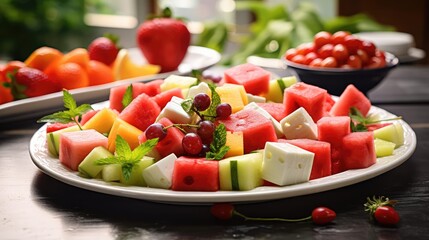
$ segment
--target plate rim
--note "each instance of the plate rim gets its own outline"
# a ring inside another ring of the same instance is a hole
[[[404,137],[405,141],[404,145],[395,150],[395,155],[382,158],[377,158],[377,163],[367,168],[362,169],[350,170],[322,178],[311,180],[308,182],[281,187],[271,186],[263,186],[247,191],[219,191],[213,192],[191,191],[177,191],[145,187],[133,186],[127,186],[119,184],[105,182],[99,179],[88,179],[78,176],[78,172],[71,171],[60,163],[58,159],[53,158],[47,153],[46,142],[41,143],[41,140],[46,140],[46,136],[44,133],[46,129],[46,125],[44,125],[35,132],[30,141],[29,146],[29,153],[34,164],[44,173],[66,184],[80,188],[92,191],[110,195],[171,204],[209,204],[219,202],[232,202],[237,203],[256,202],[274,200],[319,193],[352,185],[375,177],[396,168],[411,157],[415,150],[417,142],[416,135],[412,128],[403,120],[399,120],[404,129]],[[384,116],[391,117],[395,115],[379,107],[372,106],[370,111],[380,113]],[[54,170],[47,165],[45,161],[56,161],[55,166],[60,170]],[[103,106],[104,102],[94,105],[99,107]],[[40,154],[49,158],[41,160]],[[37,149],[43,145],[44,149]]]

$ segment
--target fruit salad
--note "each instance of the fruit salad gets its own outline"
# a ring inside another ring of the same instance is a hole
[[[226,69],[222,79],[198,74],[194,77],[172,75],[163,80],[120,86],[110,89],[109,107],[95,110],[86,104],[78,106],[70,93],[64,91],[65,110],[44,117],[39,121],[47,123],[47,147],[50,155],[58,158],[63,165],[85,178],[94,178],[104,181],[146,187],[168,189],[175,191],[246,191],[262,186],[286,186],[305,182],[353,169],[367,168],[376,163],[377,158],[394,154],[394,150],[404,144],[404,131],[397,119],[379,119],[370,113],[371,103],[365,95],[352,85],[348,86],[341,96],[335,99],[324,89],[297,81],[294,77],[271,79],[270,72],[251,64],[243,64]]]

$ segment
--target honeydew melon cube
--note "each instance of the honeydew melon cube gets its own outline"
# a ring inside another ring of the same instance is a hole
[[[105,109],[102,109],[98,112],[89,120],[82,126],[82,129],[93,129],[103,134],[104,133],[109,133],[112,127],[114,122],[118,115],[118,112],[114,111],[113,110],[108,108],[103,108]]]
[[[374,138],[374,143],[376,155],[378,157],[383,157],[392,155],[396,145],[395,143],[391,142],[376,138],[375,140]]]
[[[116,118],[108,137],[108,150],[113,153],[115,151],[116,145],[116,139],[117,135],[119,135],[127,141],[130,146],[131,150],[139,146],[139,142],[138,137],[144,132],[139,129],[119,118]]]
[[[104,165],[101,172],[102,179],[107,182],[118,182],[120,181],[122,172],[120,164],[110,164],[108,165]]]
[[[185,111],[182,107],[181,104],[184,100],[180,98],[173,96],[171,101],[169,101],[166,105],[161,111],[156,120],[156,122],[163,118],[167,118],[171,120],[174,123],[181,123],[179,124],[191,123],[192,119],[192,116]]]
[[[172,178],[175,160],[177,159],[177,156],[173,153],[158,161],[152,165],[143,170],[143,177],[148,187],[168,189],[171,187],[172,182]]]
[[[244,107],[244,109],[254,109],[266,118],[271,121],[275,130],[276,134],[278,138],[282,137],[284,134],[283,135],[282,125],[273,117],[264,109],[255,103],[253,102],[251,102]]]
[[[69,127],[52,132],[48,133],[47,133],[46,137],[48,146],[48,151],[51,155],[55,157],[59,157],[59,144],[60,136],[62,133],[69,132],[78,131],[80,130],[78,126],[76,125]]]
[[[219,161],[219,174],[220,190],[250,190],[255,188],[261,186],[263,182],[261,174],[261,170],[263,158],[263,152],[256,152],[238,156],[230,157]]]
[[[296,139],[305,138],[310,139],[317,140],[318,136],[318,132],[317,125],[313,120],[306,110],[302,106],[296,110],[285,117],[280,121],[281,128],[286,139]]]
[[[188,89],[197,82],[197,78],[192,77],[173,75],[171,75],[165,79],[164,78],[164,82],[160,85],[161,91],[161,92],[175,88]],[[183,95],[186,96],[188,95]]]
[[[226,143],[225,145],[229,147],[229,149],[227,153],[226,153],[224,157],[226,158],[229,157],[243,155],[244,153],[244,143],[243,132],[239,131],[231,132],[233,131],[227,131],[226,139]]]
[[[211,91],[207,83],[203,82],[202,82],[195,86],[190,87],[187,93],[187,98],[194,98],[197,94],[201,93],[208,94],[206,95],[211,96]]]
[[[275,184],[282,186],[300,183],[308,181],[311,173],[314,157],[314,153],[305,150],[287,143],[275,142],[267,142],[265,146],[262,169],[262,178]]]
[[[221,86],[216,88],[216,91],[220,97],[222,103],[226,103],[230,104],[233,113],[237,112],[243,109],[245,105],[247,105],[248,101],[246,92],[243,86],[234,84],[225,84]]]
[[[83,176],[91,178],[95,178],[102,170],[104,166],[102,165],[97,165],[95,162],[100,159],[108,158],[109,157],[113,157],[113,154],[109,152],[106,148],[100,146],[93,149],[78,166],[78,170]]]
[[[290,77],[285,77],[274,80],[269,81],[269,87],[268,92],[265,97],[266,97],[267,101],[270,101],[278,103],[282,103],[283,99],[284,89],[289,87],[296,83],[297,81],[296,77],[294,76],[288,76]]]
[[[266,102],[266,98],[261,96],[251,94],[247,93],[247,97],[248,103],[254,102],[255,103],[264,103]]]
[[[395,148],[399,148],[398,147],[403,145],[404,143],[404,131],[402,125],[398,122],[394,122],[394,123],[375,130],[373,131],[374,135],[374,138],[376,138],[395,143]]]
[[[154,159],[146,156],[136,164],[132,169],[129,179],[125,179],[121,168],[121,172],[120,183],[127,185],[142,186],[147,186],[147,185],[143,177],[143,170],[155,163],[154,162]]]

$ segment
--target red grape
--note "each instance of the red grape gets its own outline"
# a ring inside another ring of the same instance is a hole
[[[146,129],[145,134],[146,138],[149,139],[158,138],[159,142],[160,141],[167,135],[167,133],[164,129],[164,127],[162,124],[158,123],[153,123],[155,124],[152,124]]]
[[[193,100],[193,104],[198,111],[203,111],[207,109],[210,105],[211,101],[210,97],[206,94],[204,93],[200,93],[196,95]]]
[[[197,134],[193,133],[188,133],[183,137],[182,142],[182,146],[185,152],[192,155],[196,155],[200,153],[203,147],[202,141],[200,137]]]
[[[232,109],[230,105],[227,103],[222,103],[218,105],[216,109],[216,114],[218,119],[224,119],[228,118],[231,114],[232,113]]]

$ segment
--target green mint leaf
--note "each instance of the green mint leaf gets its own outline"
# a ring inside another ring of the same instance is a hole
[[[118,156],[122,157],[127,160],[131,158],[132,154],[131,148],[130,147],[127,141],[119,135],[117,135],[115,142],[115,154]]]
[[[95,163],[97,165],[105,165],[116,164],[120,164],[122,163],[122,159],[115,156],[114,157],[110,157],[96,160]]]
[[[187,99],[185,100],[181,103],[181,107],[183,108],[185,112],[190,113],[194,110],[192,110],[193,100],[191,99]]]
[[[63,95],[64,107],[67,109],[72,110],[76,108],[77,106],[76,102],[73,97],[67,90],[63,90]]]
[[[229,147],[225,146],[226,142],[226,134],[227,136],[226,128],[224,124],[219,124],[216,128],[213,134],[213,140],[211,144],[210,145],[210,151],[206,153],[206,158],[209,159],[221,160],[229,149]]]
[[[62,111],[60,112],[54,113],[43,117],[40,119],[36,121],[39,123],[43,122],[50,123],[56,123],[54,122],[63,123],[67,123],[72,122],[70,115],[67,111]]]
[[[132,151],[132,153],[131,158],[134,160],[140,160],[156,146],[158,142],[158,138],[154,138],[154,139],[147,140],[147,141],[141,144],[136,148]]]
[[[134,167],[134,164],[130,163],[123,163],[121,167],[122,167],[122,173],[125,180],[128,181],[130,179],[133,167]]]
[[[124,108],[125,108],[132,102],[133,98],[133,86],[131,83],[127,88],[123,96],[122,101],[123,102],[121,102]]]
[[[203,112],[203,115],[210,120],[214,120],[216,115],[216,110],[217,106],[221,103],[221,100],[219,95],[216,91],[216,85],[209,83],[208,85],[211,91],[211,103],[208,109]]]
[[[201,70],[197,70],[193,69],[191,72],[191,76],[195,77],[198,80],[189,87],[191,87],[199,85],[202,82],[206,80],[204,78]]]

